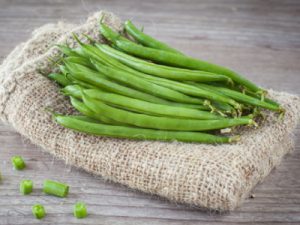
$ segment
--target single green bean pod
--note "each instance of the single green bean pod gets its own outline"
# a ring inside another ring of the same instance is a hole
[[[85,106],[85,104],[79,100],[71,96],[70,99],[72,106],[76,109],[81,113],[89,118],[91,118],[99,122],[99,121],[108,124],[116,125],[120,125],[123,123],[117,122],[112,120],[107,117],[100,115],[102,114],[97,114],[95,113]]]
[[[157,49],[161,49],[167,51],[174,52],[172,53],[182,54],[182,53],[175,49],[162,42],[161,42],[150,36],[144,33],[140,30],[129,20],[127,20],[124,24],[125,29],[128,34],[129,34],[136,40],[142,44],[149,47]]]
[[[46,212],[43,205],[37,204],[33,206],[32,209],[32,214],[36,217],[34,218],[40,219],[44,218],[46,214]]]
[[[155,129],[164,130],[192,131],[201,131],[214,130],[241,125],[254,125],[255,123],[252,119],[246,118],[225,119],[215,120],[200,120],[180,118],[172,118],[164,116],[152,116],[144,114],[136,113],[116,108],[106,104],[99,100],[93,99],[86,95],[83,95],[83,101],[86,106],[96,113],[100,113],[105,116],[116,121],[128,124],[139,127]]]
[[[69,190],[69,186],[66,184],[50,180],[45,180],[43,184],[43,189],[44,193],[51,195],[57,196],[60,197],[66,197],[68,194]]]
[[[194,109],[172,106],[165,105],[152,103],[124,96],[107,92],[102,91],[98,89],[90,89],[83,92],[92,98],[98,99],[109,104],[115,105],[130,110],[152,115],[160,115],[164,116],[177,117],[197,119],[221,119],[223,118],[213,114],[206,111],[202,111]]]
[[[79,57],[71,56],[69,57],[68,57],[64,59],[66,63],[67,62],[76,63],[93,69],[94,68],[92,63],[90,62],[89,58],[83,57]]]
[[[48,75],[48,77],[56,82],[60,85],[64,87],[72,83],[66,78],[66,76],[64,74],[52,73]]]
[[[11,158],[11,163],[12,161],[13,167],[17,170],[23,170],[26,166],[26,165],[22,157],[20,156],[15,156]]]
[[[87,215],[87,210],[86,205],[82,202],[78,202],[74,205],[73,212],[74,216],[77,218],[85,218]]]
[[[173,141],[175,140],[185,142],[212,143],[210,144],[224,143],[228,143],[235,142],[239,140],[239,136],[230,137],[222,136],[218,136],[210,134],[198,132],[188,132],[168,131],[148,129],[138,128],[139,127],[121,126],[109,125],[98,123],[92,123],[75,118],[69,116],[53,115],[58,124],[71,129],[90,134],[101,136],[115,137],[122,138],[126,138],[140,140],[150,140]]]
[[[22,180],[20,184],[20,193],[24,195],[27,195],[31,193],[33,189],[33,182],[30,180]]]

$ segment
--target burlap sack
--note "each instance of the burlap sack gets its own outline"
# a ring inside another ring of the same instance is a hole
[[[286,93],[270,92],[271,96],[283,105],[287,111],[283,121],[278,122],[277,117],[270,113],[266,122],[258,129],[248,129],[243,132],[241,141],[236,144],[216,145],[177,143],[169,143],[149,141],[134,141],[91,136],[65,129],[54,122],[45,108],[51,108],[58,112],[72,113],[68,99],[59,94],[57,85],[40,74],[38,70],[49,71],[53,70],[47,57],[57,57],[59,53],[54,44],[59,43],[74,43],[71,37],[71,32],[85,33],[96,39],[101,40],[98,30],[98,21],[101,16],[105,14],[104,21],[117,30],[121,29],[121,21],[110,13],[99,12],[90,17],[85,24],[79,26],[65,23],[52,24],[46,25],[34,31],[30,40],[17,46],[13,51],[4,61],[0,68],[0,116],[3,121],[10,124],[20,133],[50,153],[65,160],[69,164],[82,168],[89,172],[142,191],[164,197],[172,201],[220,210],[231,210],[237,207],[248,194],[253,187],[267,176],[273,167],[279,164],[283,156],[293,148],[292,134],[300,114],[300,98]]]

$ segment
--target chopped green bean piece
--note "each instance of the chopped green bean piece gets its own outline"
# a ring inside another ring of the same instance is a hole
[[[32,212],[35,217],[35,218],[40,219],[44,218],[46,214],[46,212],[43,205],[37,204],[32,207]]]
[[[82,202],[78,202],[74,205],[73,212],[75,217],[78,218],[85,218],[87,215],[87,210],[86,205]]]
[[[26,166],[26,165],[22,157],[20,156],[15,156],[11,158],[11,163],[12,161],[13,167],[17,170],[23,170]]]
[[[24,195],[27,195],[31,193],[33,188],[33,182],[30,180],[22,180],[20,184],[20,193]]]
[[[57,196],[60,197],[66,197],[68,194],[69,190],[69,186],[66,184],[65,184],[58,182],[50,180],[45,180],[43,184],[43,189],[44,193],[51,195]]]

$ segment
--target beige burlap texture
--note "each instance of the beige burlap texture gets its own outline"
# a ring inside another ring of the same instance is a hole
[[[257,129],[247,129],[242,133],[241,141],[236,144],[212,145],[174,142],[170,143],[154,141],[139,141],[91,136],[63,128],[55,123],[45,108],[50,108],[58,112],[67,113],[72,113],[72,109],[67,98],[60,94],[58,86],[47,78],[40,74],[40,70],[48,72],[52,71],[52,64],[47,57],[57,57],[61,54],[53,44],[68,42],[74,44],[71,33],[75,32],[79,34],[85,33],[98,40],[102,40],[98,30],[98,24],[100,17],[104,14],[104,22],[118,30],[122,27],[121,21],[112,14],[105,12],[94,13],[83,25],[77,25],[62,23],[46,25],[34,31],[30,40],[17,46],[4,61],[0,68],[0,116],[3,121],[10,124],[21,134],[50,153],[64,160],[68,163],[109,180],[120,183],[134,189],[161,196],[169,200],[201,207],[220,210],[233,210],[246,198],[253,187],[267,176],[274,166],[278,165],[285,154],[293,149],[293,132],[299,119],[300,109],[300,101],[299,97],[285,93],[270,91],[270,95],[284,106],[287,112],[282,122],[277,120],[278,115],[269,114],[266,121]]]

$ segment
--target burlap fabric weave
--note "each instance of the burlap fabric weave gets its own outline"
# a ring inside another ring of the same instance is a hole
[[[242,133],[241,141],[236,144],[217,145],[193,144],[174,142],[170,143],[154,141],[139,141],[91,136],[63,128],[55,123],[45,108],[50,108],[58,112],[69,113],[73,111],[67,99],[59,93],[59,87],[46,77],[40,74],[40,70],[48,72],[52,70],[52,63],[48,60],[48,56],[57,57],[61,54],[53,44],[64,43],[75,44],[71,36],[72,31],[80,34],[85,33],[98,40],[102,40],[98,30],[99,18],[104,14],[104,22],[118,30],[122,27],[121,21],[111,13],[99,12],[90,17],[84,25],[77,25],[62,23],[46,25],[34,31],[30,40],[17,46],[4,61],[0,68],[0,118],[5,122],[10,124],[21,134],[50,153],[64,160],[69,164],[82,168],[87,171],[105,178],[128,186],[128,187],[164,197],[172,201],[219,210],[233,210],[247,197],[252,188],[266,177],[274,166],[278,165],[285,154],[292,150],[293,142],[292,133],[299,118],[300,110],[300,101],[299,97],[285,93],[270,91],[270,95],[283,105],[288,110],[283,121],[278,121],[277,116],[270,113],[264,123],[257,129],[248,129]]]

